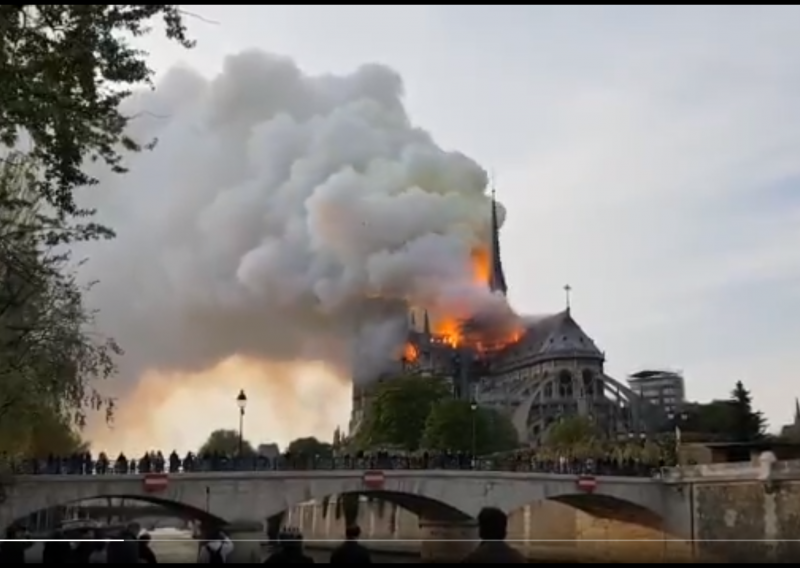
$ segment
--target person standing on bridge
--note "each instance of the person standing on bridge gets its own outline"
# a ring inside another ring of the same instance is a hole
[[[478,514],[479,536],[481,543],[477,548],[460,563],[467,564],[526,564],[527,560],[521,553],[506,543],[508,518],[506,514],[497,508],[485,508]]]
[[[354,525],[347,528],[345,535],[346,541],[335,549],[331,555],[329,564],[372,564],[370,551],[358,542],[361,535],[360,527]]]

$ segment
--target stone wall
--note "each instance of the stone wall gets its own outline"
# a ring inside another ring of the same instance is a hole
[[[714,560],[725,561],[735,559],[740,562],[796,562],[800,555],[800,544],[791,541],[800,538],[800,482],[792,481],[765,480],[734,483],[698,483],[693,486],[695,534],[702,554]]]
[[[509,541],[533,560],[567,561],[656,562],[669,560],[678,562],[690,560],[691,546],[685,542],[671,540],[661,532],[639,526],[632,522],[623,522],[597,518],[562,504],[548,501],[531,504],[512,514],[509,519]],[[370,545],[373,549],[402,552],[420,552],[421,544],[429,530],[421,529],[418,517],[392,504],[362,500],[359,507],[357,523],[361,528],[364,540],[380,540]],[[289,511],[285,520],[287,525],[301,528],[307,540],[329,540],[331,546],[343,538],[346,524],[340,507],[338,516],[335,499],[326,504],[310,502]],[[640,542],[618,542],[621,540],[635,540]]]

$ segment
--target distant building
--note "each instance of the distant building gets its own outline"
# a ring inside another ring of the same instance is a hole
[[[795,410],[793,423],[782,428],[781,437],[787,439],[795,441],[800,441],[800,400],[796,399],[795,402]]]
[[[632,391],[640,397],[661,409],[667,414],[673,414],[680,410],[686,401],[685,381],[682,375],[676,372],[661,370],[644,370],[631,375],[628,382]]]
[[[278,445],[274,443],[268,444],[260,444],[257,449],[257,452],[259,456],[269,459],[273,459],[277,458],[280,454],[280,450]]]

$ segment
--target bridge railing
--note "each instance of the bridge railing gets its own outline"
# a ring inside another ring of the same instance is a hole
[[[425,457],[392,456],[327,458],[323,457],[307,458],[280,457],[273,459],[260,456],[195,458],[179,458],[147,460],[94,460],[87,456],[41,460],[22,460],[10,464],[11,472],[17,475],[83,475],[180,474],[197,472],[298,471],[412,470],[435,470],[521,472],[570,475],[585,475],[635,477],[653,477],[658,475],[659,468],[638,462],[620,463],[610,460],[563,460],[555,461],[528,459],[472,459],[466,456],[448,456],[434,455]]]

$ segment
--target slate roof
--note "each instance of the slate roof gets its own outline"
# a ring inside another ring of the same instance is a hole
[[[528,323],[525,327],[525,332],[518,342],[508,347],[498,354],[499,358],[530,357],[547,357],[574,356],[578,354],[584,357],[592,357],[603,359],[604,355],[592,340],[572,317],[569,309],[556,314],[542,317]]]

